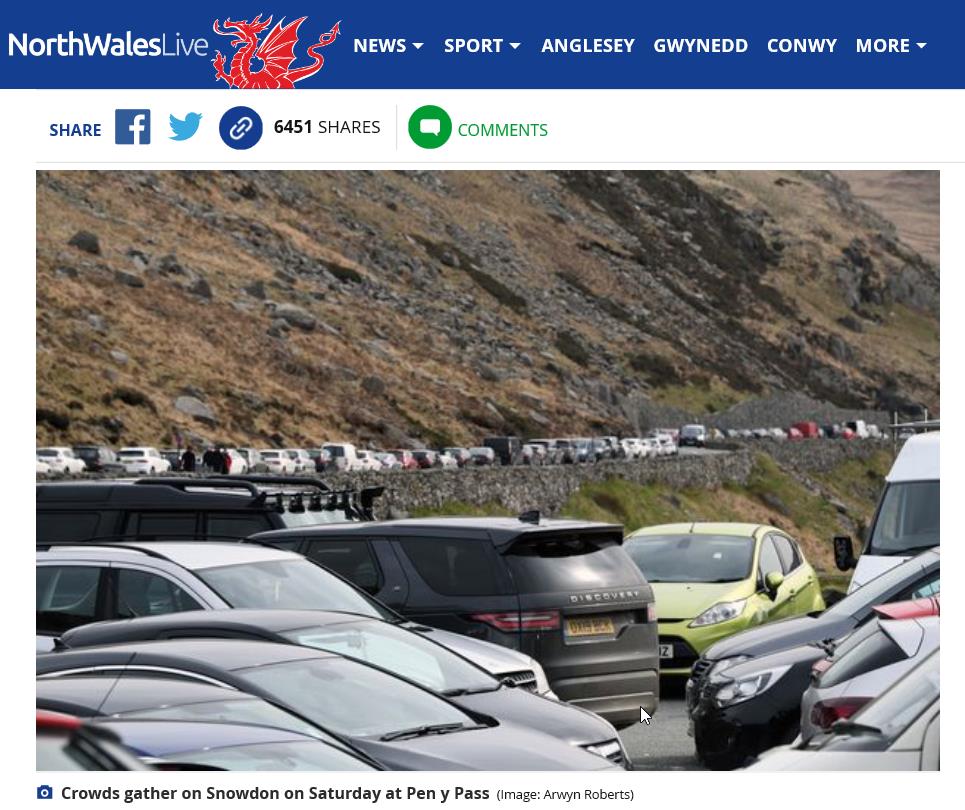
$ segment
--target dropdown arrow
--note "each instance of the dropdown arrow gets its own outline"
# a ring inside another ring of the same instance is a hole
[[[415,49],[421,49],[424,43],[420,42],[413,42],[412,44]]]
[[[514,50],[518,48],[521,44],[520,42],[509,42],[510,45]]]
[[[916,43],[919,48],[922,49],[927,45],[927,42],[918,42]]]

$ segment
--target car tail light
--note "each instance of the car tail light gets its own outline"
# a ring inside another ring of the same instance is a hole
[[[817,703],[811,708],[810,719],[813,724],[823,729],[829,729],[835,721],[849,718],[870,701],[871,697],[844,697],[840,698],[831,698]]]
[[[528,612],[484,613],[471,614],[470,619],[488,624],[504,632],[551,630],[560,629],[560,615],[558,611],[530,611]]]
[[[655,603],[649,603],[646,607],[646,617],[647,623],[656,623],[658,620],[657,616],[657,612]]]

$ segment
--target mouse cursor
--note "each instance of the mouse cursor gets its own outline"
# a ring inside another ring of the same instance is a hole
[[[645,723],[650,726],[651,720],[651,715],[642,707],[640,707],[640,723]]]

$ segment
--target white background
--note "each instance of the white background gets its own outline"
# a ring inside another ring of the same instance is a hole
[[[965,91],[303,91],[211,91],[4,91],[2,137],[2,305],[3,389],[0,402],[4,438],[0,476],[4,504],[2,574],[4,665],[0,671],[0,703],[5,709],[0,742],[4,776],[0,792],[9,807],[32,806],[36,784],[49,781],[58,797],[61,786],[218,785],[223,787],[356,786],[355,776],[173,774],[157,775],[38,775],[34,772],[33,595],[34,476],[28,460],[34,448],[35,370],[35,172],[37,168],[261,168],[528,168],[821,168],[836,169],[925,168],[941,170],[942,346],[947,350],[942,401],[946,427],[943,445],[946,459],[960,458],[962,421],[965,326],[959,318],[965,257]],[[950,775],[856,774],[643,773],[591,778],[581,774],[382,774],[367,778],[363,786],[383,788],[411,784],[497,788],[579,790],[590,787],[634,790],[634,805],[721,810],[752,807],[810,810],[817,806],[893,808],[952,804],[961,749],[957,724],[962,698],[954,677],[963,670],[956,616],[960,615],[957,574],[943,602],[954,624],[943,664],[952,688],[946,700],[945,769]],[[548,123],[549,137],[483,140],[453,137],[440,150],[419,150],[405,134],[410,111],[424,104],[439,104],[455,122]],[[381,136],[276,136],[271,125],[276,118],[382,119]],[[217,120],[226,108],[242,103],[258,110],[266,124],[263,140],[247,153],[230,150],[217,138]],[[119,107],[152,109],[152,146],[114,146],[113,111]],[[964,540],[955,506],[944,505],[945,559],[957,573]],[[49,138],[50,122],[102,122],[104,135],[98,140]],[[168,142],[167,114],[203,113],[200,133],[185,143]],[[954,495],[965,480],[959,464],[946,463],[944,492]],[[577,802],[569,807],[615,807],[626,802]],[[390,802],[390,807],[436,806],[432,803]],[[125,806],[180,806],[176,800]],[[209,807],[237,807],[245,803],[205,803]],[[561,804],[532,803],[527,806],[557,809]],[[484,807],[485,802],[467,802],[460,807]],[[47,806],[68,804],[56,798]]]

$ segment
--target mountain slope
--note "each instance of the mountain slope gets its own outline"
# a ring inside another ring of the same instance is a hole
[[[645,428],[653,402],[702,411],[775,391],[798,391],[847,407],[938,406],[938,269],[900,241],[892,224],[852,196],[846,183],[829,173],[743,172],[42,172],[37,183],[37,441],[171,442],[172,429],[241,444],[308,443],[345,438],[385,445],[474,441],[483,433],[509,431],[534,435]]]

